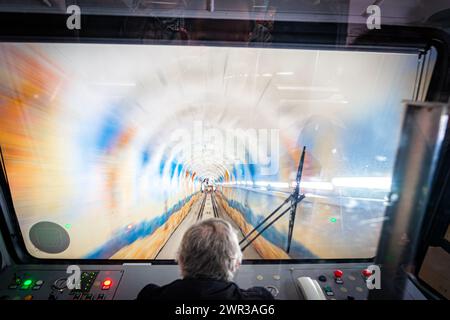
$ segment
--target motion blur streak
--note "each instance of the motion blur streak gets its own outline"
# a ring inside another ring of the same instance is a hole
[[[0,48],[0,138],[14,206],[26,247],[30,254],[39,258],[152,259],[175,258],[177,246],[184,231],[190,224],[210,216],[219,216],[231,222],[241,238],[281,203],[292,191],[301,150],[305,145],[307,151],[301,187],[308,197],[298,206],[292,246],[289,255],[285,252],[288,226],[288,214],[271,227],[246,250],[244,258],[282,259],[295,258],[359,258],[372,256],[376,250],[384,209],[383,200],[389,190],[402,113],[401,101],[412,97],[417,67],[417,54],[348,51],[190,46],[30,43],[1,43]],[[41,221],[49,221],[64,227],[70,236],[70,245],[61,253],[44,253],[29,238],[30,227]]]

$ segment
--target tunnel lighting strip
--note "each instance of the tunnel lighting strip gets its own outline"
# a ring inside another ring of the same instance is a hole
[[[331,191],[336,187],[370,189],[389,190],[391,189],[392,179],[389,177],[336,177],[331,180],[331,182],[321,181],[304,181],[300,183],[300,187],[306,189],[326,190]],[[295,181],[290,184],[286,182],[255,181],[254,183],[251,181],[234,181],[232,182],[225,182],[221,185],[243,185],[248,186],[269,187],[287,189],[290,187],[295,187]]]
[[[302,188],[309,189],[328,190],[333,190],[333,185],[329,182],[322,182],[316,181],[318,182],[312,181],[305,181],[300,183],[300,187]],[[296,183],[292,181],[291,186],[294,187],[295,187]]]
[[[333,178],[331,183],[335,186],[338,187],[361,188],[378,189],[386,190],[390,190],[392,182],[392,179],[389,177],[341,177],[337,178]]]
[[[277,86],[277,89],[283,91],[304,91],[323,92],[338,92],[340,91],[336,88],[332,87],[321,87],[303,86]]]
[[[129,87],[135,87],[136,85],[136,83],[131,83],[133,82],[128,83],[114,82],[91,82],[88,84],[96,86],[112,86]]]

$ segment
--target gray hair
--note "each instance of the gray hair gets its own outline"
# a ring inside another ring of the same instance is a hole
[[[236,233],[230,224],[225,220],[213,218],[202,221],[190,227],[183,236],[178,255],[178,259],[183,277],[205,277],[213,279],[230,281],[242,260],[242,254]]]

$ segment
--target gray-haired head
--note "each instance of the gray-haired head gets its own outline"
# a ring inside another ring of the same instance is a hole
[[[242,259],[242,254],[237,236],[233,228],[227,221],[220,219],[207,219],[196,224],[190,227],[183,236],[178,255],[178,259],[183,277],[206,277],[219,280],[231,280],[240,264]]]

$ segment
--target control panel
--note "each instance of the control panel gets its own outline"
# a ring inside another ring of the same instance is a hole
[[[68,266],[56,265],[41,265],[37,266],[27,265],[16,266],[5,270],[0,274],[0,299],[21,300],[128,300],[136,298],[140,290],[149,283],[165,285],[181,277],[178,265],[158,265],[131,263],[120,265],[88,265],[80,266],[81,272],[81,286],[77,289],[68,289],[67,284],[67,279],[71,274],[65,273]],[[366,284],[366,278],[371,275],[366,269],[369,264],[279,264],[275,265],[259,264],[244,264],[237,272],[234,281],[243,289],[255,286],[264,287],[271,292],[276,299],[290,299],[294,300],[305,299],[351,300],[365,300],[368,296],[368,290]]]
[[[0,299],[13,300],[113,300],[123,274],[123,270],[85,270],[80,273],[80,287],[72,289],[67,288],[67,279],[70,274],[66,274],[66,270],[47,270],[43,269],[17,270],[9,274],[2,274],[1,279]],[[6,283],[6,289],[3,287]]]
[[[367,269],[369,264],[296,264],[294,265],[288,265],[268,266],[264,265],[254,266],[243,266],[239,271],[236,278],[236,282],[243,288],[254,286],[262,286],[269,290],[278,299],[320,299],[318,296],[322,296],[328,300],[366,300],[368,296],[368,290],[366,280],[371,274]],[[316,296],[310,297],[304,294],[313,290],[322,291]],[[302,278],[307,278],[311,280],[299,280]]]
[[[324,269],[320,269],[308,271],[307,273],[310,278],[315,281],[323,292],[327,300],[363,300],[367,299],[368,293],[368,289],[366,283],[367,278],[372,274],[366,269],[359,270],[357,269],[349,269],[343,268],[334,270]],[[293,277],[297,279],[304,277],[305,273],[303,270],[293,270]]]

